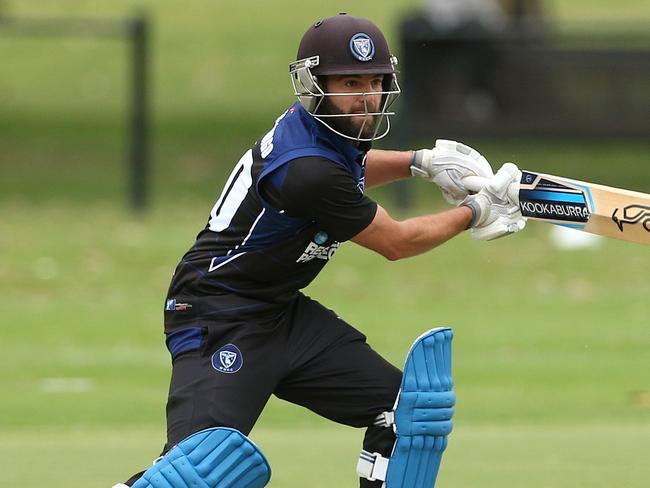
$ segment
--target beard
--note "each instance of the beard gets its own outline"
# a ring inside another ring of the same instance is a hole
[[[332,126],[335,130],[352,138],[357,138],[372,139],[376,135],[378,119],[379,116],[374,115],[368,116],[356,115],[350,114],[349,116],[337,117],[327,117],[326,121],[328,125]],[[340,109],[334,105],[329,98],[325,96],[317,112],[320,115],[338,115],[343,114]],[[376,112],[379,110],[369,106],[368,111]]]

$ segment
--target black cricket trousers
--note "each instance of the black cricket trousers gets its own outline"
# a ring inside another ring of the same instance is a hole
[[[192,433],[211,427],[221,426],[234,428],[248,435],[271,395],[307,408],[326,418],[349,426],[366,428],[362,449],[389,457],[395,440],[392,429],[372,426],[377,415],[393,408],[403,374],[367,345],[365,336],[315,300],[300,294],[279,316],[199,322],[204,331],[200,348],[183,353],[174,358],[167,408],[167,442],[164,452]],[[361,488],[380,487],[381,483],[360,479]],[[350,465],[353,470],[357,460],[351,458]],[[242,357],[235,358],[233,351]],[[225,351],[225,358],[219,355]]]

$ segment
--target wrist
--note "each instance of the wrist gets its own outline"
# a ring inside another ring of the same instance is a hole
[[[467,228],[473,228],[481,224],[484,219],[485,210],[481,204],[478,196],[470,196],[463,201],[459,206],[464,206],[470,209],[472,214],[471,219]]]
[[[416,150],[410,150],[410,155],[409,166],[414,166],[416,161]]]
[[[469,209],[469,212],[467,212],[469,219],[463,228],[465,229],[463,230],[468,230],[472,228],[472,223],[474,220],[475,213],[471,206],[467,204],[461,204],[456,208],[463,209]]]
[[[423,164],[424,158],[426,157],[425,150],[421,149],[422,150],[412,150],[410,159],[409,164],[409,169],[411,176],[415,176],[425,178],[430,178],[429,172],[424,169]]]
[[[465,228],[466,230],[475,227],[476,224],[478,220],[478,217],[480,210],[477,210],[477,207],[474,202],[468,202],[461,204],[461,207],[465,207],[470,209],[471,215],[470,221],[469,222]]]

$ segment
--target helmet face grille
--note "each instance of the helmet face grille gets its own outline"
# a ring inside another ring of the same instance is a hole
[[[338,93],[325,91],[308,66],[312,66],[318,62],[317,56],[292,63],[290,67],[290,73],[295,95],[307,112],[311,114],[318,121],[337,134],[345,138],[356,141],[371,141],[379,139],[387,135],[390,129],[390,117],[396,114],[390,109],[401,92],[395,73],[385,75],[382,91],[372,92],[372,95],[381,95],[381,106],[375,111],[370,110],[366,102],[364,112],[351,114],[341,113],[321,113],[319,109],[328,97],[364,97],[367,93],[355,92]],[[373,116],[375,120],[375,129],[371,135],[364,134],[365,123],[353,134],[344,132],[336,128],[336,119],[355,117],[368,117]]]
[[[383,137],[388,134],[390,127],[389,117],[396,115],[390,109],[400,93],[395,67],[397,59],[390,54],[387,41],[377,26],[369,20],[344,14],[340,14],[317,22],[309,28],[303,37],[298,50],[297,61],[290,64],[290,71],[294,92],[303,107],[318,121],[340,136],[356,141],[372,141]],[[320,109],[327,97],[364,96],[364,93],[334,93],[326,92],[318,81],[318,76],[333,75],[365,75],[368,74],[385,74],[383,91],[371,93],[382,97],[381,106],[375,111],[368,110],[367,103],[365,113],[343,114],[321,113]],[[334,127],[339,125],[335,119],[342,117],[366,117],[358,132],[354,134],[344,132]],[[374,117],[375,127],[373,133],[369,136],[364,130],[369,116]]]

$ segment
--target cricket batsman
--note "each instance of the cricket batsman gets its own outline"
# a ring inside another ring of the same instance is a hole
[[[380,28],[367,19],[341,14],[313,22],[300,41],[296,58],[288,67],[297,102],[285,110],[235,165],[193,246],[182,258],[173,276],[163,310],[166,342],[173,364],[167,407],[167,440],[160,459],[151,467],[116,487],[188,488],[192,487],[245,488],[264,487],[272,474],[264,455],[247,437],[271,395],[306,408],[334,422],[365,429],[360,457],[356,461],[360,487],[433,488],[450,429],[454,403],[451,375],[451,329],[434,328],[417,339],[409,352],[402,372],[367,345],[366,337],[334,312],[301,292],[334,256],[343,242],[350,241],[394,261],[427,252],[469,228],[475,239],[489,240],[519,232],[525,225],[518,206],[509,196],[521,173],[512,163],[505,164],[495,175],[486,159],[473,149],[454,141],[438,140],[432,149],[389,151],[372,149],[372,142],[388,134],[393,103],[400,93],[395,59]],[[452,209],[398,221],[364,193],[365,189],[414,176],[436,182]],[[482,176],[487,185],[473,194],[462,183],[466,176]]]

